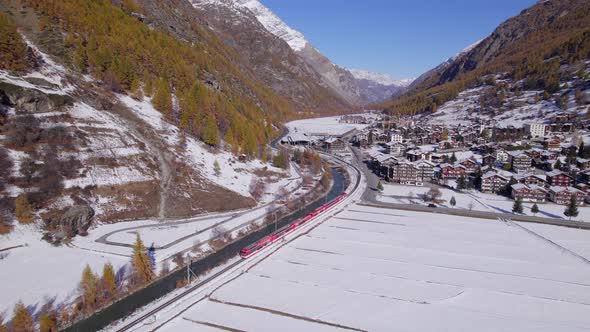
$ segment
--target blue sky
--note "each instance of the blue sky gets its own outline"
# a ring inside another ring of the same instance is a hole
[[[337,64],[347,67],[371,70],[390,74],[395,78],[415,77],[432,68],[470,44],[489,35],[499,24],[535,3],[536,0],[336,0],[259,0],[293,28],[302,32],[313,45]]]

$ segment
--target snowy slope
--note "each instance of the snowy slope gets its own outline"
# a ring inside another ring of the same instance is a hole
[[[393,85],[403,87],[407,87],[412,83],[413,79],[395,79],[390,76],[386,74],[373,72],[365,70],[357,69],[348,69],[355,78],[359,80],[367,80],[379,84],[387,86]]]
[[[193,0],[192,4],[197,7],[204,5],[212,5],[223,6],[234,9],[239,12],[246,10],[252,13],[261,24],[271,33],[287,42],[294,51],[301,51],[308,43],[302,33],[291,28],[269,9],[256,0]]]

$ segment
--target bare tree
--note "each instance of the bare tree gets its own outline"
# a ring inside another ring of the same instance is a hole
[[[222,225],[218,225],[214,227],[212,231],[212,238],[216,238],[225,237],[227,231],[226,230]]]
[[[260,179],[256,178],[253,178],[250,184],[249,188],[249,192],[253,198],[257,201],[259,201],[262,197],[266,188],[266,184]]]
[[[436,202],[441,196],[442,198],[442,193],[439,189],[435,187],[431,187],[429,191],[426,194],[424,198],[426,200]]]

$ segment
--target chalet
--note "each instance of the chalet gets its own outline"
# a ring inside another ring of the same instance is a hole
[[[558,152],[552,151],[543,151],[541,155],[541,159],[544,161],[548,161],[552,162],[556,161],[559,157],[560,156]]]
[[[411,161],[424,160],[431,161],[433,155],[429,152],[425,152],[420,150],[412,150],[407,152],[406,153],[406,158]]]
[[[554,170],[550,172],[546,172],[547,182],[549,186],[558,187],[569,187],[573,185],[573,178],[567,174],[559,170]]]
[[[489,154],[487,154],[483,156],[483,165],[493,165],[496,163],[496,159],[495,155]]]
[[[553,186],[549,188],[549,199],[553,202],[557,204],[567,205],[570,201],[572,196],[575,196],[577,201],[580,205],[584,203],[585,198],[586,194],[582,191],[578,189],[571,187],[561,187]]]
[[[512,190],[511,195],[513,199],[520,199],[525,202],[539,202],[537,203],[545,202],[548,194],[547,190],[541,187],[533,185],[528,186],[527,184],[518,183],[511,186]]]
[[[510,180],[509,178],[497,173],[492,172],[488,172],[482,176],[481,191],[486,192],[496,193],[501,191],[505,189],[508,184]]]
[[[539,149],[536,148],[532,149],[525,151],[525,153],[531,157],[533,159],[541,159],[542,155],[542,154],[544,150]]]
[[[532,158],[527,154],[521,151],[514,151],[510,153],[511,157],[511,161],[512,169],[518,173],[525,172],[526,172],[531,169],[532,165]]]
[[[460,162],[460,165],[464,166],[466,168],[466,172],[469,173],[475,173],[479,165],[476,160],[472,159],[467,159],[465,160]]]
[[[550,138],[543,143],[546,150],[553,151],[560,151],[561,149],[561,140],[558,136],[554,136]]]
[[[369,145],[368,134],[363,132],[364,133],[359,133],[353,136],[353,143],[362,148],[366,148]]]
[[[434,174],[434,164],[424,160],[416,162],[403,161],[390,168],[389,175],[389,180],[396,183],[412,185],[422,185],[426,182],[431,181]]]
[[[415,162],[415,164],[419,171],[418,174],[422,181],[423,182],[431,181],[434,177],[435,171],[435,164],[429,161],[425,160],[420,160]]]
[[[542,175],[527,173],[525,174],[519,174],[515,175],[515,179],[521,183],[526,185],[529,186],[533,185],[541,187],[545,187],[546,183],[546,175]]]
[[[386,147],[387,153],[392,155],[399,156],[403,155],[403,152],[404,154],[406,148],[403,144],[399,143],[389,142],[390,143],[386,143]]]
[[[463,176],[463,177],[467,175],[467,171],[466,167],[460,164],[449,164],[445,163],[440,165],[440,170],[441,178],[444,179],[455,179]]]
[[[590,184],[583,184],[581,185],[580,185],[578,189],[580,189],[583,193],[584,191],[585,197],[585,201],[586,203],[590,203]]]
[[[375,170],[378,176],[388,179],[390,171],[390,169],[402,161],[402,160],[394,156],[384,155],[378,159],[379,165]]]
[[[323,143],[322,148],[329,153],[345,152],[346,148],[346,144],[342,139],[338,138],[331,137],[323,141]]]

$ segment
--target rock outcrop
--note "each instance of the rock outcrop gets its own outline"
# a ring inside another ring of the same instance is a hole
[[[0,103],[14,108],[18,111],[23,111],[32,113],[60,111],[69,106],[73,105],[73,99],[69,96],[65,95],[51,94],[45,93],[39,90],[31,88],[25,88],[4,82],[0,82]]]
[[[82,205],[76,205],[78,206],[73,206],[67,210],[59,220],[58,223],[59,227],[64,234],[69,237],[72,237],[78,234],[85,234],[91,225],[95,212],[90,206]]]

